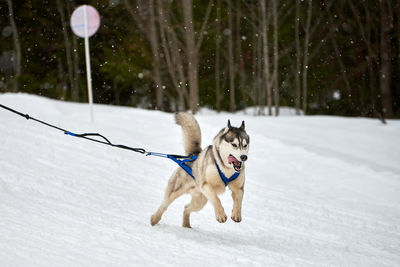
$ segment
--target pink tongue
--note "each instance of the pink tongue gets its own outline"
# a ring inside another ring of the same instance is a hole
[[[235,164],[235,165],[239,165],[240,163],[235,157],[231,155],[231,156],[228,157],[228,162],[230,165],[233,161]]]

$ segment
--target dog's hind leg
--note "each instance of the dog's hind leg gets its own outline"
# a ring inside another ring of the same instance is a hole
[[[199,211],[204,207],[208,200],[207,199],[201,192],[194,192],[196,193],[192,193],[192,197],[191,202],[187,205],[185,207],[183,215],[183,224],[182,226],[187,228],[191,228],[190,221],[190,213],[194,211]]]
[[[191,185],[194,181],[187,180],[187,178],[182,175],[179,169],[171,176],[171,177],[168,183],[166,190],[165,189],[164,199],[157,211],[151,216],[151,225],[153,226],[159,222],[160,221],[163,214],[167,209],[170,204],[177,198],[184,194],[185,193],[187,193]]]

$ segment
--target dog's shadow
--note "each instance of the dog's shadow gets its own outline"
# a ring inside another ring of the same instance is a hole
[[[216,228],[215,231],[206,230],[198,227],[190,228],[183,228],[185,227],[175,225],[159,224],[157,228],[164,231],[175,235],[177,238],[191,240],[191,241],[196,240],[200,241],[205,244],[216,244],[232,248],[233,247],[241,248],[244,246],[255,246],[258,242],[253,239],[255,238],[259,240],[260,236],[256,237],[250,237],[244,233],[238,233],[230,229],[226,229],[223,231],[218,231]]]

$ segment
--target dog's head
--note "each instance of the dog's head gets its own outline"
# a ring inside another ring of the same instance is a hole
[[[217,151],[219,154],[220,160],[227,166],[231,166],[238,173],[242,168],[243,162],[247,160],[247,156],[249,149],[249,144],[250,140],[248,135],[245,130],[245,124],[244,120],[239,128],[232,127],[229,119],[227,125],[217,136],[216,141],[218,141],[217,146]]]

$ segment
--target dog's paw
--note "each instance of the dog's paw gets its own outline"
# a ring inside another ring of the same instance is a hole
[[[157,215],[159,214],[155,214],[151,216],[151,225],[153,226],[157,224],[161,219],[161,216]]]
[[[182,227],[187,228],[192,228],[190,224],[191,223],[185,223],[185,221],[182,225]]]
[[[227,220],[227,216],[224,211],[219,211],[221,212],[216,213],[216,220],[220,223],[225,223]]]
[[[242,218],[240,213],[232,213],[231,218],[232,220],[238,223],[241,222]]]

